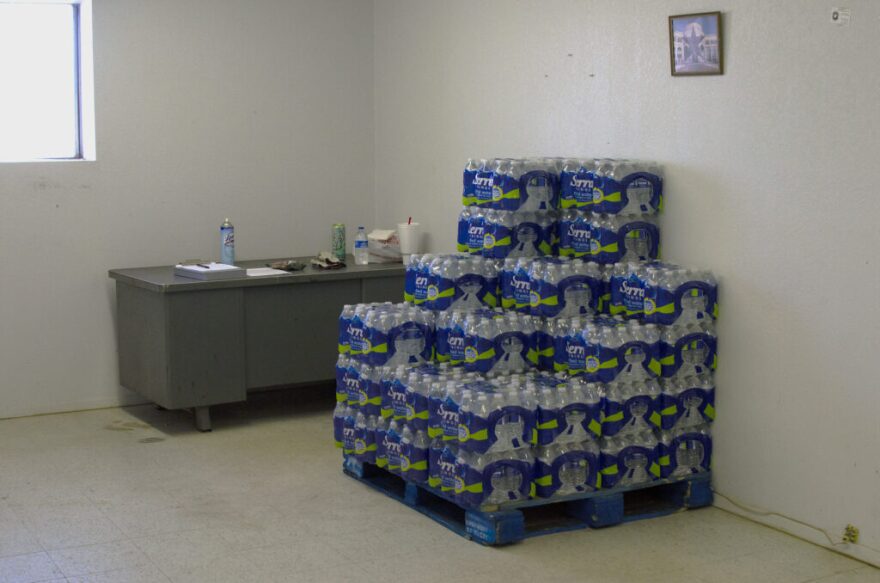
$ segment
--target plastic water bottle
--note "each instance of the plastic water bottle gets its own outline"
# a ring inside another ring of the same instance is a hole
[[[369,261],[368,240],[363,226],[359,226],[357,234],[354,243],[354,257],[356,265],[367,265]]]
[[[468,253],[469,230],[471,217],[471,211],[469,207],[464,207],[459,215],[458,222],[457,247],[456,248],[459,253]]]
[[[338,448],[343,448],[343,434],[344,422],[347,405],[345,401],[338,401],[333,413],[333,429],[335,446]]]
[[[220,263],[228,265],[234,265],[235,257],[235,250],[234,227],[228,218],[226,218],[220,227],[221,240]]]

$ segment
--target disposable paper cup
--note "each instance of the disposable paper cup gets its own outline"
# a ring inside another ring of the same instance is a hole
[[[400,250],[402,255],[409,255],[421,252],[421,231],[419,223],[414,222],[412,223],[401,223],[397,225],[397,231],[400,244]]]

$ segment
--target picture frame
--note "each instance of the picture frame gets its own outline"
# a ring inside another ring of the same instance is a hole
[[[722,24],[722,12],[716,11],[669,16],[669,34],[671,75],[676,76],[722,75],[724,70]]]

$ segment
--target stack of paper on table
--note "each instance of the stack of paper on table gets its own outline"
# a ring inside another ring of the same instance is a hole
[[[183,265],[179,264],[174,267],[174,271],[176,275],[193,279],[206,280],[218,280],[244,277],[246,273],[245,269],[236,266],[213,262],[208,263],[192,264]]]

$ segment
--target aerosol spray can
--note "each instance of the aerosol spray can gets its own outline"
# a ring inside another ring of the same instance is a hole
[[[220,263],[230,265],[234,265],[235,257],[234,227],[228,218],[226,218],[220,227],[221,240]]]
[[[346,251],[346,229],[344,224],[338,223],[332,225],[331,240],[331,251],[335,257],[341,261],[345,261]]]

